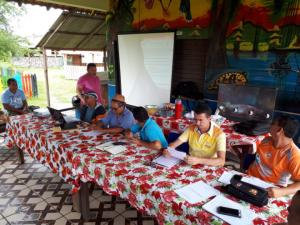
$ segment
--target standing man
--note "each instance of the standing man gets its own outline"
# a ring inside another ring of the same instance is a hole
[[[132,112],[130,111],[126,108],[126,104],[124,96],[118,94],[112,99],[111,104],[111,110],[107,113],[106,117],[96,124],[95,129],[105,132],[112,133],[120,133],[126,130],[131,128],[135,123],[135,121]]]
[[[87,66],[87,73],[79,78],[78,82],[77,83],[77,88],[76,90],[78,95],[81,100],[81,105],[85,104],[83,94],[89,91],[92,91],[96,93],[98,97],[97,103],[98,102],[99,104],[103,104],[103,101],[101,93],[101,83],[99,77],[96,75],[97,71],[96,64],[92,63],[89,63]]]
[[[19,115],[23,114],[28,113],[28,106],[24,92],[22,90],[18,89],[18,86],[16,80],[12,78],[11,78],[7,80],[7,82],[8,88],[3,92],[2,97],[2,103],[5,110],[7,110],[8,114],[11,115]]]

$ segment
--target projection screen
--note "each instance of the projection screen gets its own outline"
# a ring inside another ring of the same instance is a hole
[[[132,34],[124,34],[118,35],[118,47],[119,53],[121,92],[125,96],[127,104],[136,106],[153,105],[159,105],[170,101],[171,87],[173,61],[174,43],[174,32],[168,32],[164,33],[154,33]]]

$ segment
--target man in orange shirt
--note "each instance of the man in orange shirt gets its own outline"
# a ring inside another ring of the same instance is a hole
[[[250,167],[248,171],[249,175],[257,177],[261,179],[275,184],[281,186],[281,188],[269,188],[268,191],[270,197],[279,197],[296,193],[300,188],[300,150],[293,141],[293,138],[297,133],[299,127],[299,123],[298,121],[287,116],[280,116],[274,120],[270,129],[271,137],[264,139],[258,147],[255,162]]]

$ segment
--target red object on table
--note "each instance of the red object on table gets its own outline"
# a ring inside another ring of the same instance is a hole
[[[176,119],[180,119],[182,116],[183,108],[181,99],[176,99],[175,104],[175,117]]]

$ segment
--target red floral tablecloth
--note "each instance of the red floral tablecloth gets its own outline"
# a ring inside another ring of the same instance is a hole
[[[77,130],[67,130],[59,132],[54,132],[55,122],[50,118],[42,118],[35,116],[32,114],[25,114],[27,115],[14,116],[10,117],[10,121],[6,127],[6,133],[5,142],[7,146],[11,148],[16,145],[18,147],[23,151],[28,153],[31,157],[40,162],[48,167],[66,181],[73,182],[77,176],[72,173],[73,154],[77,151],[83,150],[91,148],[107,139],[111,139],[114,137],[108,134],[95,136],[85,135],[92,130],[82,127]]]
[[[225,223],[202,209],[203,202],[192,205],[179,197],[174,191],[175,190],[188,184],[196,182],[201,180],[218,189],[220,189],[221,184],[217,181],[226,168],[211,167],[199,165],[195,166],[189,166],[183,162],[169,170],[164,168],[151,165],[148,163],[157,155],[156,151],[147,149],[143,147],[137,147],[133,145],[129,145],[127,151],[116,156],[112,156],[99,150],[89,151],[80,151],[75,153],[73,173],[78,175],[83,182],[90,181],[94,182],[103,187],[103,190],[109,194],[116,195],[128,200],[130,204],[139,210],[148,214],[156,217],[159,223],[167,225],[176,224],[223,224]],[[268,206],[261,208],[256,207],[227,195],[228,198],[238,202],[257,213],[257,217],[252,224],[271,224],[279,222],[285,222],[287,218],[287,207],[290,202],[290,197],[286,197],[277,199],[270,199]]]
[[[226,120],[222,123],[221,128],[226,135],[227,150],[232,150],[232,146],[237,145],[252,145],[253,147],[253,152],[256,152],[257,145],[268,135],[254,136],[249,136],[238,133],[233,130],[233,125],[236,123],[228,120]],[[152,117],[162,129],[165,135],[168,135],[170,132],[181,133],[190,125],[192,124],[191,120],[186,119],[184,118],[180,119],[176,119],[172,117],[164,117],[152,116]]]
[[[101,134],[94,136],[87,135],[90,130],[81,126],[80,130],[72,131],[53,132],[54,123],[50,118],[42,119],[29,114],[20,116],[11,117],[10,121],[7,125],[7,134],[6,141],[7,145],[11,147],[15,144],[24,151],[29,153],[30,156],[51,168],[53,172],[58,173],[65,181],[72,181],[75,192],[78,187],[80,181],[92,181],[103,187],[104,191],[110,194],[117,195],[128,200],[130,204],[140,210],[156,217],[160,224],[223,224],[223,222],[202,209],[203,202],[193,205],[191,205],[182,199],[178,197],[174,190],[192,182],[201,180],[217,188],[221,185],[216,180],[227,169],[204,166],[192,166],[187,165],[183,162],[169,170],[163,168],[150,166],[150,161],[160,153],[156,150],[152,150],[129,143],[127,145],[127,150],[120,154],[114,155],[95,149],[97,145],[109,140],[122,140],[121,135],[113,135]],[[268,206],[261,208],[254,207],[242,201],[239,202],[255,211],[258,216],[253,224],[271,224],[277,222],[285,222],[287,217],[287,209],[290,199],[289,197],[277,199],[271,199]]]

